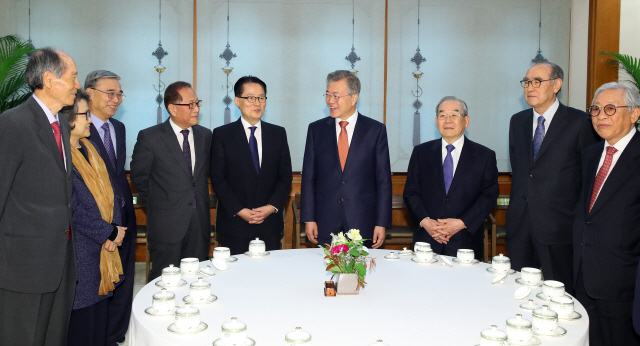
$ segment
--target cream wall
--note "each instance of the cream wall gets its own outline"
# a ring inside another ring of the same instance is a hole
[[[640,59],[640,0],[621,0],[620,36],[619,53],[630,55]],[[622,80],[630,78],[626,73],[622,74],[618,77]]]

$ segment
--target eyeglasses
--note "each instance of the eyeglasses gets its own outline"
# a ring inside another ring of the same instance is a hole
[[[76,116],[80,116],[84,115],[87,120],[90,118],[90,112],[88,111],[86,112],[80,113],[76,113]]]
[[[267,97],[265,96],[258,97],[254,96],[241,97],[239,96],[238,98],[244,99],[248,101],[250,103],[254,103],[257,99],[259,102],[260,103],[265,103],[267,99]]]
[[[326,100],[329,101],[333,99],[335,99],[337,101],[340,99],[338,98],[344,97],[351,96],[350,94],[344,95],[334,95],[327,93],[324,94]]]
[[[555,78],[551,79],[543,80],[536,79],[530,80],[521,80],[520,83],[523,88],[527,88],[529,86],[527,85],[531,85],[535,88],[536,88],[540,87],[541,83],[545,81],[551,81],[557,79]]]
[[[617,106],[610,104],[608,104],[603,107],[602,108],[598,106],[594,105],[590,106],[587,110],[589,114],[593,117],[599,116],[601,109],[603,109],[605,114],[608,116],[613,116],[616,112],[618,107],[619,108],[633,108],[630,106],[625,105],[623,106]]]
[[[113,92],[115,91],[107,92],[103,91],[92,87],[89,88],[98,91],[107,95],[109,99],[110,100],[116,97],[120,100],[122,100],[122,99],[127,96],[125,94],[121,92],[119,93]]]
[[[461,118],[462,116],[462,114],[461,113],[453,112],[448,114],[442,113],[438,114],[437,117],[439,120],[443,120],[449,118],[452,120],[457,120]]]
[[[196,106],[200,108],[202,105],[203,100],[198,100],[197,102],[193,102],[186,104],[173,104],[175,105],[188,106],[190,110],[191,109],[194,109]]]

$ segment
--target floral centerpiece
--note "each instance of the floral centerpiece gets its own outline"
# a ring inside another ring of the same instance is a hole
[[[324,247],[319,245],[319,247],[324,249],[325,254],[324,258],[327,264],[326,270],[331,272],[335,275],[340,273],[349,274],[357,274],[357,285],[356,290],[366,285],[365,278],[367,269],[371,270],[375,265],[375,259],[368,256],[368,249],[363,245],[364,239],[361,237],[359,229],[352,229],[344,235],[342,231],[337,235],[331,234],[332,238],[331,244]]]

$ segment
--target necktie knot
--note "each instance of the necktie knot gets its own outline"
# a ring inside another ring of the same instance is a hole
[[[339,124],[343,130],[344,129],[346,128],[346,127],[349,123],[350,122],[344,121],[340,121]]]
[[[614,147],[613,146],[609,146],[606,148],[607,152],[606,155],[611,155],[615,154],[618,150]]]
[[[188,130],[184,130],[180,131],[183,135],[185,137],[187,137],[188,136],[190,131]]]
[[[255,132],[257,128],[256,126],[253,126],[249,127],[249,128],[251,132],[251,135],[255,135]]]
[[[545,121],[545,118],[541,115],[540,115],[537,120],[538,126],[543,126]]]
[[[101,127],[104,131],[109,131],[109,128],[108,123],[105,122]]]
[[[449,155],[455,148],[455,146],[450,144],[446,146],[446,148],[448,152]]]

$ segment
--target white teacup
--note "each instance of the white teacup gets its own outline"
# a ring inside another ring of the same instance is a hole
[[[200,313],[198,309],[194,307],[189,305],[185,305],[184,307],[181,307],[176,310],[175,325],[177,330],[183,332],[191,332],[196,330],[200,324]]]
[[[462,263],[470,263],[473,261],[474,257],[474,250],[470,249],[458,249],[457,254],[457,259]]]
[[[528,267],[523,267],[521,270],[521,278],[523,282],[529,285],[538,285],[542,278],[542,274],[540,269]]]
[[[532,323],[529,321],[523,318],[521,314],[517,314],[516,317],[508,319],[506,322],[506,332],[508,336],[508,340],[511,344],[522,345],[528,345],[530,341],[533,336]]]
[[[479,346],[508,346],[508,338],[507,334],[503,331],[498,329],[496,325],[492,325],[491,328],[482,331]]]
[[[563,283],[558,281],[552,280],[546,280],[544,281],[543,282],[542,291],[547,297],[547,298],[563,296],[565,295],[565,287]]]
[[[565,296],[560,296],[556,297],[551,297],[550,301],[549,308],[557,313],[559,318],[567,319],[571,317],[574,311],[574,302],[572,298]]]
[[[213,257],[217,259],[217,258],[226,260],[226,259],[230,257],[230,249],[227,247],[215,247],[213,253]]]
[[[237,320],[234,316],[230,321],[224,323],[221,328],[221,341],[225,346],[244,345],[247,339],[247,328],[246,324],[241,322]]]
[[[558,322],[558,317],[557,313],[550,309],[545,305],[533,311],[533,318],[532,322],[533,326],[533,330],[535,333],[547,335],[554,335],[559,325]]]
[[[511,269],[511,265],[509,257],[502,255],[504,254],[499,254],[498,256],[494,256],[492,259],[492,268],[496,274],[502,274],[506,273]]]
[[[152,302],[152,308],[157,314],[162,315],[168,314],[175,309],[175,295],[172,291],[168,291],[163,287],[160,292],[153,293]]]
[[[182,278],[181,273],[181,269],[177,267],[175,267],[171,264],[167,267],[162,270],[161,279],[163,283],[167,286],[177,286],[180,282]]]
[[[195,302],[203,302],[208,299],[211,295],[211,285],[208,281],[204,281],[201,276],[197,281],[190,283],[190,290],[189,295],[191,299]]]
[[[414,246],[414,251],[418,251],[420,249],[425,250],[429,250],[431,249],[431,245],[429,243],[425,242],[416,242]]]
[[[183,274],[186,275],[196,275],[199,269],[199,262],[198,258],[183,258],[181,261],[180,268]]]
[[[419,262],[428,262],[432,260],[433,258],[433,252],[430,248],[428,249],[419,249],[415,251],[416,258],[417,258]]]
[[[265,245],[264,241],[259,239],[260,238],[256,238],[255,240],[250,241],[249,248],[250,253],[253,255],[262,255],[265,251]]]

